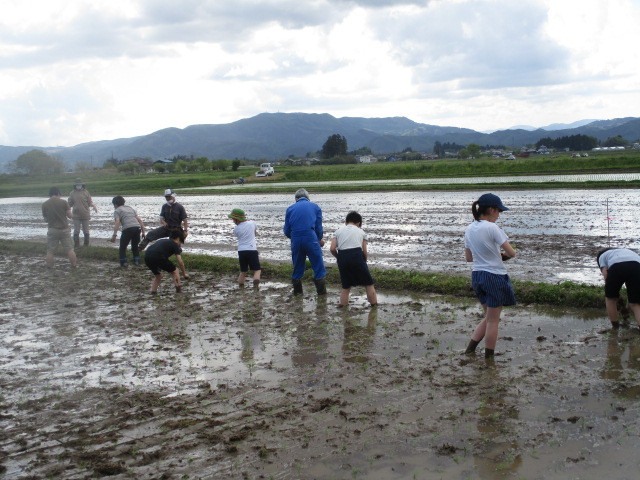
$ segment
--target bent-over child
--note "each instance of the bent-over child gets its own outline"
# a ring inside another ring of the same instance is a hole
[[[362,217],[358,212],[352,211],[346,215],[345,225],[338,228],[331,241],[330,251],[337,260],[342,286],[340,297],[340,306],[347,306],[349,302],[350,288],[356,286],[364,286],[366,291],[367,299],[373,307],[378,303],[374,282],[367,265],[367,235],[362,229]]]
[[[186,272],[184,264],[181,256],[182,250],[181,245],[184,244],[185,236],[183,229],[175,229],[171,231],[168,239],[161,239],[157,241],[148,248],[145,254],[145,263],[152,272],[154,276],[150,292],[155,295],[162,278],[161,270],[171,273],[174,281],[176,292],[181,292],[181,287],[179,275],[175,265],[169,259],[170,256],[175,255],[181,273],[184,279],[188,279],[189,275]]]
[[[238,256],[240,268],[240,273],[237,280],[240,285],[244,285],[246,276],[249,270],[253,271],[253,285],[258,286],[260,282],[261,269],[256,239],[257,227],[254,221],[246,219],[245,213],[242,209],[236,208],[227,216],[236,224],[233,231],[238,241]]]
[[[597,262],[605,281],[605,301],[607,313],[613,328],[618,328],[619,324],[617,304],[620,296],[620,293],[623,283],[626,287],[629,307],[632,311],[637,322],[640,326],[640,257],[637,253],[625,248],[607,248],[599,251],[597,255]]]
[[[485,358],[493,357],[498,336],[498,328],[502,307],[516,304],[514,290],[503,262],[511,258],[515,257],[516,253],[509,243],[507,235],[495,224],[501,212],[509,210],[497,195],[489,193],[483,195],[472,204],[472,212],[474,220],[465,230],[464,241],[466,262],[473,262],[472,275],[472,287],[485,313],[483,320],[476,327],[465,353],[473,353],[480,342],[485,338]]]

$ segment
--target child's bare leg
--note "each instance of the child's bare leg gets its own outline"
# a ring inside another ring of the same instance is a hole
[[[486,335],[487,323],[486,313],[483,319],[476,327],[473,334],[471,339],[464,353],[470,354],[474,353],[478,345]],[[486,312],[487,310],[486,304],[482,304],[483,311]]]
[[[255,270],[253,274],[253,279],[254,281],[258,280],[258,282],[261,278],[261,270]]]
[[[152,293],[156,293],[160,283],[162,279],[162,274],[156,274],[155,276],[154,274],[154,279],[152,283],[151,292]]]
[[[340,295],[340,306],[346,306],[349,304],[349,300],[350,288],[348,289],[342,289]]]
[[[370,285],[365,287],[366,291],[367,299],[372,306],[373,306],[377,305],[378,301],[377,300],[377,294],[374,285]]]
[[[618,311],[617,306],[618,298],[605,298],[606,309],[610,322],[615,326],[619,326]],[[636,314],[636,310],[629,304],[629,306],[633,311],[637,321],[640,317]]]
[[[245,283],[245,279],[247,274],[247,272],[240,272],[237,281],[238,284],[242,285]]]
[[[636,303],[629,303],[628,305],[630,309],[631,309],[637,322],[639,326],[640,324],[640,304]]]
[[[46,255],[46,264],[48,268],[53,268],[54,264],[54,257],[53,253],[50,253]]]
[[[68,252],[68,258],[73,269],[74,268],[77,266],[77,258],[74,250],[73,249]]]
[[[498,334],[498,329],[502,307],[488,307],[487,310],[486,321],[486,325],[485,348],[490,350],[494,350],[497,342]]]

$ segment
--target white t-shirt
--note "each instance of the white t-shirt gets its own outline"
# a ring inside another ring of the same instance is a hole
[[[507,235],[494,223],[484,220],[472,222],[465,231],[464,240],[465,248],[469,249],[473,256],[473,271],[485,271],[503,276],[507,271],[501,258],[500,247],[504,242],[508,241]]]
[[[238,251],[253,250],[257,250],[256,237],[256,233],[257,227],[254,221],[249,220],[237,224],[234,228],[234,233],[238,240]]]
[[[600,268],[607,267],[605,268],[610,268],[613,264],[632,261],[640,262],[640,256],[634,252],[628,249],[622,248],[614,249],[608,250],[602,253],[599,258],[599,264]]]
[[[363,242],[367,237],[366,233],[360,228],[351,224],[342,226],[333,234],[337,241],[337,250],[343,250],[355,248],[362,248]]]

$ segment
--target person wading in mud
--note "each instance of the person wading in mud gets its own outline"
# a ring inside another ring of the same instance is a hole
[[[466,262],[473,262],[472,277],[472,286],[483,308],[485,315],[482,321],[476,327],[465,353],[469,354],[474,353],[479,343],[485,338],[485,358],[493,357],[498,335],[498,328],[502,307],[515,305],[516,301],[512,285],[503,262],[516,256],[516,252],[509,243],[507,236],[495,223],[501,212],[509,210],[497,195],[489,193],[483,195],[472,204],[472,212],[474,220],[465,230],[464,241]]]
[[[185,233],[180,229],[176,229],[169,232],[169,239],[162,239],[152,245],[147,251],[144,258],[145,264],[154,275],[154,277],[150,291],[151,294],[156,294],[162,279],[161,271],[165,271],[172,274],[176,292],[181,292],[181,287],[178,270],[174,264],[169,259],[170,256],[175,255],[179,269],[184,279],[189,279],[189,275],[186,272],[185,266],[181,256],[182,251],[181,247],[185,240]]]
[[[618,309],[618,303],[623,283],[627,288],[628,306],[640,326],[640,255],[626,248],[605,248],[597,253],[597,262],[605,281],[605,300],[607,313],[613,329],[619,328]]]
[[[174,191],[170,189],[166,189],[164,195],[166,202],[161,209],[160,216],[161,226],[148,232],[138,246],[139,251],[143,251],[149,243],[161,238],[169,237],[171,230],[180,229],[184,232],[185,239],[188,235],[188,216],[184,207],[176,201],[176,195]]]
[[[74,189],[69,193],[68,203],[72,208],[74,228],[73,237],[75,249],[80,246],[79,234],[82,229],[84,239],[83,246],[89,246],[90,238],[89,222],[91,215],[90,211],[91,207],[97,214],[97,208],[93,202],[90,194],[81,178],[76,178],[74,184]]]
[[[308,257],[312,266],[314,281],[318,295],[326,295],[325,279],[326,271],[323,260],[322,246],[324,246],[322,220],[322,212],[319,206],[309,201],[309,195],[305,188],[300,188],[295,193],[296,203],[288,207],[286,211],[283,232],[285,236],[291,239],[291,249],[293,268],[292,281],[294,295],[303,294],[302,279],[305,269],[306,258]]]
[[[66,252],[72,268],[76,268],[77,260],[75,252],[71,243],[70,229],[68,219],[73,219],[72,211],[68,202],[60,197],[61,193],[59,187],[52,187],[49,191],[49,199],[42,204],[42,215],[48,225],[47,236],[47,247],[46,264],[48,268],[53,268],[54,264],[54,253],[59,243]]]

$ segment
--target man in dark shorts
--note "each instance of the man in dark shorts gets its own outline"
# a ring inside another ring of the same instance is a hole
[[[70,228],[68,219],[73,219],[71,208],[68,202],[60,197],[61,193],[58,187],[51,187],[49,194],[49,199],[42,204],[42,214],[48,225],[47,236],[47,247],[46,264],[48,268],[53,268],[54,264],[54,253],[59,243],[66,252],[72,268],[76,268],[77,260],[71,241]]]
[[[640,326],[640,255],[628,249],[622,248],[607,248],[598,252],[597,257],[597,262],[605,281],[605,297],[607,313],[613,328],[619,328],[618,312],[617,306],[622,286],[624,284],[627,290],[628,302],[629,307],[632,311],[637,322]]]
[[[172,230],[179,229],[183,229],[185,239],[188,234],[188,216],[184,207],[176,201],[176,193],[170,189],[166,189],[164,193],[166,202],[161,209],[160,216],[161,226],[148,232],[144,238],[140,243],[138,247],[140,251],[144,250],[149,243],[161,238],[169,237]]]
[[[155,295],[162,278],[161,270],[172,274],[175,286],[176,292],[181,292],[181,287],[180,280],[177,268],[169,259],[170,256],[175,255],[181,273],[184,279],[188,279],[189,275],[187,273],[181,256],[182,250],[181,246],[185,241],[184,232],[180,229],[170,231],[169,239],[162,239],[156,242],[146,251],[144,260],[146,265],[154,274],[154,278],[150,292]]]

